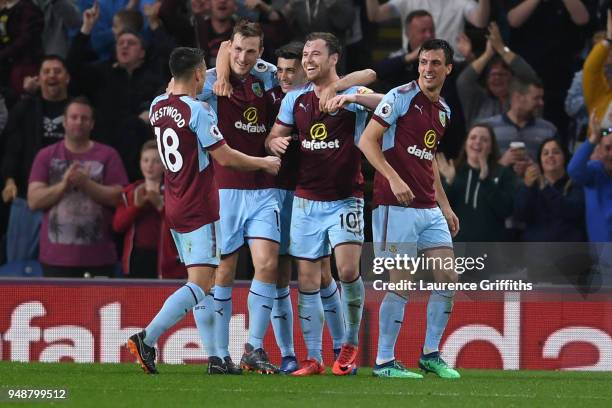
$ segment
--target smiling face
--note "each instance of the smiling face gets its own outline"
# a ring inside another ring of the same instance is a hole
[[[316,82],[329,77],[335,70],[339,55],[336,53],[330,55],[329,50],[324,40],[320,39],[310,41],[306,42],[303,50],[302,59],[302,67],[308,80],[316,83]]]
[[[67,89],[70,78],[68,72],[62,62],[58,60],[50,59],[43,62],[39,71],[39,78],[42,96],[45,100],[54,101],[65,99],[67,96]]]
[[[255,65],[263,50],[260,37],[244,37],[241,33],[236,33],[231,41],[230,50],[230,66],[233,73],[241,77],[249,73]]]
[[[557,173],[561,171],[565,173],[565,160],[563,152],[557,141],[551,140],[544,144],[541,151],[540,158],[540,163],[544,174]]]
[[[276,75],[282,89],[283,93],[287,93],[296,86],[297,86],[305,82],[305,74],[300,63],[300,60],[296,59],[287,59],[279,57],[277,61],[277,71]]]
[[[163,167],[160,159],[158,149],[146,149],[141,153],[140,164],[140,168],[145,180],[158,182],[162,180],[161,179],[163,172]]]
[[[488,129],[484,127],[477,126],[471,129],[466,139],[465,149],[468,162],[473,163],[478,163],[480,155],[484,155],[488,158],[491,153],[492,145],[492,139]]]
[[[425,89],[430,92],[439,92],[443,86],[446,76],[449,75],[452,69],[452,65],[446,63],[444,51],[440,49],[422,51],[419,56],[419,64],[418,68],[419,74],[418,84],[421,89]]]

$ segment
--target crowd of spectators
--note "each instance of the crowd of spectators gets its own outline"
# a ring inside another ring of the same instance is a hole
[[[612,16],[604,0],[508,0],[497,2],[487,0],[121,0],[0,0],[0,167],[2,195],[0,229],[3,240],[0,263],[32,259],[40,260],[45,276],[78,276],[179,277],[184,274],[163,218],[163,174],[147,113],[153,97],[163,92],[169,80],[168,56],[175,46],[194,46],[204,49],[208,67],[214,67],[221,42],[229,39],[235,22],[244,17],[260,23],[264,31],[265,59],[274,62],[274,50],[313,31],[331,31],[342,41],[345,51],[339,66],[341,73],[372,67],[378,72],[377,91],[384,92],[418,78],[418,52],[422,42],[435,37],[446,39],[455,47],[457,58],[442,93],[454,113],[436,160],[450,201],[462,224],[457,242],[594,242],[604,246],[602,253],[612,253],[603,243],[612,243]],[[375,61],[371,49],[385,46],[375,38],[379,24],[398,19],[401,48]],[[600,257],[609,268],[612,264],[612,255]]]

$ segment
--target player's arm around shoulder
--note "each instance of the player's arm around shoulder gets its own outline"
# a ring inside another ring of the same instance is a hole
[[[334,97],[327,101],[324,111],[329,112],[334,112],[341,108],[344,108],[353,111],[357,109],[362,110],[364,109],[372,111],[376,109],[376,108],[382,100],[384,96],[383,94],[375,93],[370,89],[366,87],[361,86],[359,87],[352,87],[341,94]]]
[[[279,85],[279,83],[276,75],[277,71],[277,67],[273,64],[259,58],[254,66],[249,73],[263,83],[264,90],[267,91]]]
[[[348,74],[336,81],[333,85],[334,90],[337,92],[341,92],[355,86],[366,86],[376,81],[377,77],[376,72],[372,69],[363,69],[365,70],[355,71]]]
[[[231,97],[233,90],[230,80],[231,69],[230,66],[230,41],[226,40],[221,43],[216,59],[216,79],[212,86],[213,86],[212,90],[215,95],[223,97]]]
[[[208,101],[212,98],[217,96],[214,91],[215,83],[217,82],[218,74],[217,68],[211,68],[206,71],[206,78],[202,89],[195,98],[201,101]]]
[[[272,156],[260,157],[256,157],[250,156],[231,148],[226,144],[222,144],[217,148],[209,152],[212,156],[220,165],[242,171],[256,171],[261,170],[273,175],[277,174],[280,168],[281,160],[277,157]]]

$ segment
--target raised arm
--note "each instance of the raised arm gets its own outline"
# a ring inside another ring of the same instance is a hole
[[[379,4],[379,0],[366,0],[367,13],[369,21],[374,22],[383,22],[399,16],[396,10],[389,2],[382,5]]]
[[[533,13],[539,4],[541,0],[524,0],[524,1],[509,11],[507,17],[509,24],[512,28],[518,28],[522,26],[525,22]]]
[[[489,20],[490,14],[490,0],[480,0],[477,7],[468,14],[467,19],[470,23],[479,28],[483,28],[486,27]]]
[[[585,104],[589,112],[593,110],[598,100],[609,92],[610,86],[606,80],[605,69],[605,65],[610,49],[610,44],[605,39],[594,45],[585,61],[583,67],[583,91]],[[612,12],[608,10],[607,17],[607,25],[606,38],[612,38]],[[599,112],[599,116],[603,116],[603,112]]]
[[[593,183],[595,177],[588,164],[592,153],[597,145],[587,140],[578,148],[568,164],[568,173],[572,180],[573,180],[580,185],[589,186]]]
[[[216,59],[216,63],[215,67],[217,75],[217,79],[213,85],[213,92],[218,96],[230,97],[232,93],[233,89],[229,79],[231,74],[230,61],[230,41],[228,40],[222,42],[219,49]]]
[[[366,70],[356,71],[351,73],[341,78],[330,85],[322,89],[319,98],[319,110],[323,112],[330,112],[327,108],[329,101],[335,97],[337,93],[348,89],[353,86],[368,85],[376,80],[376,72],[371,69],[364,69]]]
[[[353,86],[366,86],[372,83],[377,80],[377,75],[375,71],[371,69],[363,69],[365,70],[355,71],[350,73],[341,78],[334,83],[334,88],[336,92],[340,92],[348,89]]]
[[[563,0],[563,3],[569,14],[571,19],[575,24],[580,26],[585,25],[589,22],[589,14],[587,9],[581,0]]]
[[[594,173],[589,166],[590,157],[594,150],[601,140],[601,125],[599,120],[597,117],[597,112],[593,111],[590,116],[589,129],[589,138],[580,146],[572,157],[568,165],[567,171],[572,180],[581,185],[590,186],[594,181],[595,177]]]

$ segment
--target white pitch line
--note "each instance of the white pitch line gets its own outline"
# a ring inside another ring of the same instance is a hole
[[[512,394],[472,393],[428,392],[400,391],[383,391],[377,390],[375,395],[390,396],[415,396],[456,397],[502,398],[513,398],[532,399],[540,397],[552,398],[559,400],[573,399],[590,400],[612,400],[612,395],[608,396],[574,395],[570,396],[522,394]],[[323,394],[326,395],[361,395],[368,396],[373,395],[372,392],[352,390],[347,392],[335,390],[321,390],[323,391],[275,389],[266,388],[265,393],[304,394],[308,394],[312,396]],[[215,391],[231,393],[254,393],[261,392],[261,390],[234,388],[215,388]],[[202,387],[186,388],[182,387],[169,389],[163,388],[158,389],[152,388],[146,388],[150,391],[170,391],[177,392],[182,391],[186,392],[201,391]],[[102,391],[105,393],[112,392],[122,392],[127,391],[123,388],[114,388],[104,387],[103,389],[99,388],[91,388],[91,390]],[[89,388],[79,387],[80,392]]]
[[[487,394],[471,393],[467,394],[459,393],[429,392],[395,391],[376,391],[376,395],[389,396],[428,396],[451,397],[470,397],[493,398],[520,398],[529,399],[538,398],[538,395],[512,394]],[[306,394],[314,395],[318,394],[337,395],[372,395],[372,392],[360,392],[352,390],[348,392],[329,390],[318,391],[314,392],[311,390],[298,391],[300,390],[272,389],[267,388],[266,392],[297,394]],[[563,400],[576,398],[590,400],[612,400],[612,395],[607,397],[603,396],[574,395],[570,397],[564,396],[547,396],[547,398],[553,398]],[[237,392],[244,393],[255,392],[254,390],[242,389],[218,389],[218,391],[227,392]]]

